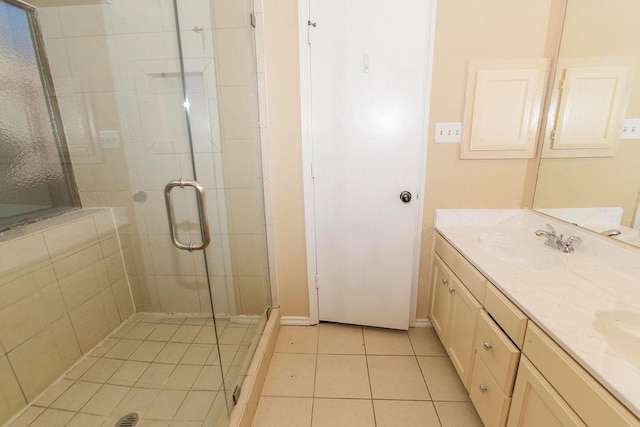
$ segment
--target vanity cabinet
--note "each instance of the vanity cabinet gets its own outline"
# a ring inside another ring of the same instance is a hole
[[[431,321],[453,364],[464,385],[467,389],[470,380],[474,349],[473,344],[473,338],[478,314],[482,306],[457,276],[437,254],[434,262],[433,285],[433,295],[430,310]]]
[[[518,372],[507,427],[543,426],[548,427],[586,426],[570,407],[529,361],[523,356]]]
[[[489,281],[438,233],[436,238],[432,280],[432,297],[429,311],[432,324],[451,359],[485,427],[564,426],[601,426],[640,427],[640,420],[621,403],[496,287]]]

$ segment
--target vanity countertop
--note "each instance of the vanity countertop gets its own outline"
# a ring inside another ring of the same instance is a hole
[[[436,210],[436,229],[515,304],[633,412],[640,418],[640,250],[622,245],[606,238],[528,210]],[[582,240],[573,253],[564,253],[544,245],[544,238],[535,236],[535,230],[546,229],[547,224],[553,225],[559,234],[580,236]]]

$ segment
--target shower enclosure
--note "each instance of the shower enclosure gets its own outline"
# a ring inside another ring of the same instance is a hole
[[[46,133],[42,132],[29,146],[22,136],[0,129],[0,152],[4,161],[0,176],[5,190],[26,172],[53,175],[61,185],[17,186],[11,194],[0,191],[0,230],[70,209],[107,207],[113,209],[119,245],[136,313],[97,349],[79,348],[90,359],[138,362],[139,376],[126,386],[164,393],[179,392],[168,406],[177,407],[157,420],[202,422],[206,425],[224,425],[242,387],[242,381],[267,318],[271,303],[266,241],[252,0],[34,0],[28,5],[16,0],[2,0],[2,11],[31,17],[30,30],[18,32],[13,24],[3,27],[19,45],[38,47],[39,31],[53,82],[48,82],[46,66],[34,62],[30,67],[44,83],[46,93],[19,98],[24,105],[4,100],[0,112],[5,116],[27,117],[24,111],[36,111],[52,120]],[[200,400],[210,403],[199,415],[180,419],[183,408]],[[157,349],[157,353],[137,361],[130,358],[142,349]],[[97,379],[82,376],[61,381],[100,383]],[[165,380],[147,380],[164,369],[167,373]],[[11,363],[13,353],[5,343],[3,351]],[[0,26],[16,20],[0,15]],[[145,419],[145,408],[129,408]],[[130,346],[133,350],[121,354],[114,349]],[[23,390],[27,403],[35,400]],[[56,134],[56,119],[63,131]],[[104,414],[107,420],[119,414]],[[0,342],[4,341],[0,324]]]

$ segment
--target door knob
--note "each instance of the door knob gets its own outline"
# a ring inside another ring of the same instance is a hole
[[[409,203],[410,202],[412,198],[412,194],[408,191],[404,191],[400,193],[400,200],[405,203]]]

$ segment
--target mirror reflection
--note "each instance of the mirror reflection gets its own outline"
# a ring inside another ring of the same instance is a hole
[[[638,64],[640,57],[640,28],[635,17],[640,16],[640,3],[636,0],[568,0],[567,9],[545,131],[542,154],[533,208],[558,218],[611,236],[640,247],[640,218],[638,206],[640,202],[640,68]]]

